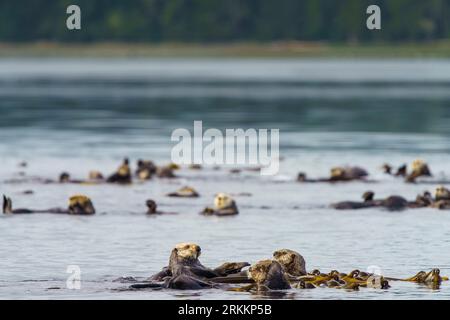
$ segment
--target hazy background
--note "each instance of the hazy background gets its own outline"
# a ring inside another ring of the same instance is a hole
[[[340,1],[330,0],[207,0],[133,0],[129,1],[113,0],[57,0],[53,1],[37,0],[29,0],[25,3],[17,1],[3,0],[0,3],[0,40],[16,42],[42,40],[72,42],[118,41],[159,42],[169,41],[184,42],[210,42],[304,40],[343,42],[406,41],[427,41],[445,39],[450,35],[450,0],[344,0]],[[69,4],[78,4],[82,10],[82,23],[83,27],[81,32],[68,32],[65,27],[66,9]],[[380,5],[382,13],[383,32],[371,32],[365,28],[366,18],[366,8],[372,4]]]

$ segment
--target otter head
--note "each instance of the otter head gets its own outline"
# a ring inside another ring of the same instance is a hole
[[[423,282],[425,283],[436,284],[440,284],[442,280],[442,279],[440,276],[440,270],[435,268],[436,269],[433,269],[429,272],[424,275],[423,278]]]
[[[89,179],[92,180],[103,180],[104,178],[101,172],[97,171],[90,171],[89,174]]]
[[[151,179],[152,175],[155,173],[157,169],[155,165],[152,161],[138,160],[136,173],[139,179],[142,180],[146,180]]]
[[[339,167],[334,167],[336,168],[332,168],[330,174],[331,172],[331,179],[344,179],[346,175],[346,171],[345,168]]]
[[[182,260],[197,260],[199,257],[201,253],[201,248],[197,244],[191,243],[180,243],[175,246],[174,251],[176,254],[177,258],[178,258]]]
[[[70,177],[69,173],[65,172],[64,172],[60,174],[59,178],[59,182],[62,183],[66,183],[70,181]]]
[[[422,160],[418,159],[417,159],[413,161],[411,166],[412,170],[412,175],[416,177],[423,176],[431,176],[431,173],[427,163]]]
[[[384,164],[382,167],[383,172],[387,174],[391,174],[392,172],[392,166],[388,164]]]
[[[395,172],[395,176],[399,176],[403,177],[407,175],[407,166],[408,165],[404,164],[402,165],[398,168],[396,174]]]
[[[4,195],[3,196],[3,213],[6,214],[11,214],[13,212],[12,209],[12,200]]]
[[[129,159],[127,158],[125,158],[122,165],[119,168],[117,173],[121,176],[129,176],[130,174]]]
[[[435,193],[435,199],[436,201],[445,200],[450,200],[450,190],[449,190],[443,186],[440,186],[436,188]]]
[[[224,193],[219,193],[215,196],[214,201],[214,208],[218,210],[227,208],[232,207],[235,203],[233,199],[228,195]]]
[[[364,200],[364,202],[369,202],[374,200],[375,193],[371,191],[368,191],[364,193],[362,197]]]
[[[90,215],[95,214],[95,209],[91,200],[87,197],[83,195],[78,195],[71,197],[69,200],[69,213],[73,214],[86,215]]]
[[[276,261],[281,264],[281,265],[288,274],[295,276],[299,276],[306,275],[305,261],[303,257],[298,253],[292,250],[286,249],[282,249],[274,252],[273,256]]]
[[[299,174],[298,172],[297,181],[302,182],[306,181],[307,180],[307,176],[306,173],[302,172],[300,172]]]
[[[157,211],[157,205],[155,201],[150,199],[146,201],[146,205],[148,209],[147,213],[150,214],[155,214]]]
[[[262,285],[270,289],[276,290],[285,289],[289,289],[290,286],[287,280],[282,266],[277,261],[273,260],[262,260],[255,264],[250,267],[248,271],[249,278],[253,280],[258,285]]]

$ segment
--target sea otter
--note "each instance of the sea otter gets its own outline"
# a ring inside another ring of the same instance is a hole
[[[150,286],[156,281],[165,281],[161,286],[166,288],[181,289],[197,289],[213,287],[215,282],[209,281],[218,277],[223,277],[241,272],[242,268],[250,265],[247,262],[225,263],[214,269],[210,269],[202,265],[199,260],[201,249],[198,245],[191,243],[180,243],[175,246],[171,253],[169,261],[169,265],[160,272],[154,275],[149,278]],[[148,287],[146,284],[131,285],[132,289]]]
[[[292,250],[286,249],[282,249],[274,252],[272,257],[278,262],[279,262],[289,276],[302,276],[307,274],[306,270],[306,266],[305,259],[298,253]]]
[[[89,179],[87,180],[76,179],[72,179],[69,173],[65,172],[61,173],[59,177],[59,183],[83,184],[95,184],[100,183],[104,181],[103,175],[100,172],[96,171],[90,171],[89,174]]]
[[[335,167],[331,169],[329,178],[325,178],[311,179],[307,178],[306,174],[302,172],[298,173],[297,180],[299,182],[343,182],[359,180],[366,181],[368,173],[364,168],[356,167]]]
[[[434,208],[443,209],[450,209],[450,190],[449,190],[443,186],[441,186],[436,188],[434,202],[430,205]]]
[[[427,177],[431,177],[432,175],[427,163],[422,160],[418,159],[414,160],[411,166],[412,168],[412,172],[406,176],[406,182],[415,182],[417,178],[424,176]]]
[[[128,158],[125,158],[122,164],[115,173],[114,173],[108,177],[106,181],[109,183],[130,184],[132,181],[131,171],[130,169],[129,162]]]
[[[374,194],[371,190],[363,194],[364,202],[358,202],[346,201],[333,204],[331,206],[336,209],[341,210],[356,209],[360,209],[374,207],[383,207],[388,209],[392,211],[405,209],[409,206],[409,202],[401,196],[390,196],[384,199],[378,200],[374,200]]]
[[[147,180],[151,179],[154,174],[156,174],[157,168],[155,164],[151,161],[143,160],[139,159],[137,162],[137,168],[135,174],[140,180]]]
[[[368,191],[364,193],[362,197],[364,200],[363,202],[345,201],[333,204],[332,203],[332,207],[339,210],[360,209],[366,208],[373,207],[375,206],[374,199],[374,194],[372,191]]]
[[[291,288],[288,278],[281,264],[275,260],[262,260],[253,265],[249,268],[248,275],[255,283],[257,291],[282,290],[286,290]]]
[[[219,193],[215,196],[214,203],[214,207],[212,208],[207,207],[200,213],[204,215],[229,216],[232,215],[237,215],[239,212],[236,204],[234,200],[228,195],[224,193]]]
[[[191,187],[186,186],[174,192],[167,194],[168,197],[174,197],[191,198],[195,198],[199,197],[199,193],[194,189]]]
[[[157,210],[157,205],[155,201],[150,199],[146,201],[147,210],[147,214],[150,215],[156,215],[171,214],[175,214],[177,213],[171,212],[164,212]]]
[[[158,167],[156,173],[156,174],[158,178],[168,178],[170,179],[175,178],[177,177],[174,172],[174,166],[170,165],[166,166]]]
[[[428,272],[422,271],[418,272],[417,274],[412,277],[404,279],[396,279],[402,281],[419,283],[424,284],[439,284],[443,281],[447,281],[450,279],[447,277],[442,277],[440,274],[440,270],[436,268]]]
[[[54,208],[42,210],[30,209],[12,209],[12,200],[4,195],[3,197],[3,214],[20,214],[43,213],[68,214],[77,215],[91,215],[95,214],[95,209],[92,202],[88,197],[81,195],[77,195],[69,198],[69,205],[67,209],[59,208]]]

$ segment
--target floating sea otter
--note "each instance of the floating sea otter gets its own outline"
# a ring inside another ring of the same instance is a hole
[[[81,195],[70,197],[69,201],[69,205],[67,209],[58,208],[54,208],[42,210],[30,209],[12,209],[12,200],[4,195],[3,197],[3,214],[21,214],[44,213],[64,214],[81,215],[91,215],[95,214],[95,209],[91,201],[88,197]]]
[[[434,200],[429,191],[417,196],[415,201],[408,201],[400,196],[391,196],[384,199],[376,200],[374,198],[374,193],[370,191],[364,193],[363,196],[364,201],[360,202],[346,201],[337,203],[330,205],[334,208],[339,210],[360,209],[374,207],[384,207],[390,210],[400,210],[408,208],[421,208],[428,207],[442,209],[450,209],[450,191],[442,186],[436,189],[435,198]]]
[[[135,174],[140,180],[147,180],[151,179],[154,174],[156,174],[157,168],[155,164],[152,161],[142,160],[141,159],[137,161],[137,168]]]
[[[180,243],[175,246],[170,256],[169,265],[160,272],[154,275],[150,278],[148,283],[135,284],[130,287],[136,289],[159,286],[165,288],[197,290],[195,289],[211,288],[218,285],[209,280],[218,277],[222,277],[241,272],[242,268],[249,266],[248,262],[228,263],[227,262],[215,269],[210,269],[202,265],[199,260],[201,252],[200,246],[192,243]],[[157,284],[162,281],[164,283]]]
[[[430,205],[434,208],[443,209],[450,209],[450,190],[449,190],[443,186],[439,186],[441,187],[436,188],[434,202]]]
[[[157,205],[155,201],[150,199],[146,201],[147,211],[147,215],[156,215],[171,214],[175,214],[177,213],[171,212],[164,212],[157,210]]]
[[[346,201],[333,204],[331,206],[336,209],[341,210],[356,209],[360,209],[374,207],[383,207],[391,211],[400,210],[407,208],[414,208],[421,207],[419,202],[409,202],[404,198],[400,196],[390,196],[384,199],[374,200],[374,194],[371,190],[363,194],[364,201],[360,202]]]
[[[325,178],[311,179],[307,178],[306,174],[302,172],[298,174],[297,181],[300,182],[343,182],[359,180],[363,181],[367,181],[366,178],[368,176],[368,172],[364,169],[359,167],[336,167],[331,169],[330,176],[329,178]]]
[[[90,171],[89,174],[89,179],[87,180],[72,179],[69,173],[65,172],[61,173],[59,177],[59,183],[63,183],[82,184],[96,184],[100,183],[104,181],[103,175],[100,172],[96,171]]]
[[[157,177],[160,178],[169,178],[169,179],[178,177],[174,174],[174,170],[178,170],[180,168],[173,164],[168,164],[170,165],[158,167],[156,173]]]
[[[131,169],[130,171],[129,160],[125,158],[122,165],[118,168],[118,170],[107,178],[107,182],[110,183],[129,184],[132,182]]]
[[[219,193],[215,196],[214,203],[214,207],[212,208],[207,207],[200,213],[204,215],[229,216],[231,215],[235,215],[239,214],[237,206],[234,200],[228,195],[224,193]]]
[[[177,197],[190,198],[194,198],[199,197],[199,193],[194,189],[190,187],[186,186],[174,192],[167,194],[168,197]]]

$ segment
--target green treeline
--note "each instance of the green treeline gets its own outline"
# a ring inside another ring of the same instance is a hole
[[[152,42],[211,42],[300,40],[305,41],[360,42],[393,41],[424,41],[450,38],[450,0],[127,0],[0,0],[0,42],[20,42],[40,40],[74,42],[115,41]],[[72,3],[80,6],[82,14],[82,31],[69,31],[66,27],[66,7]],[[371,4],[380,5],[382,16],[382,31],[370,31],[366,29],[366,7]]]

